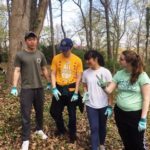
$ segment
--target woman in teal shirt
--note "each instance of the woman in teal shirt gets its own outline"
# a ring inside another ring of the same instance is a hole
[[[147,115],[149,107],[150,99],[150,80],[144,69],[142,61],[139,55],[137,55],[134,51],[128,50],[122,52],[120,56],[119,62],[123,69],[119,71],[115,74],[111,83],[110,84],[106,86],[106,83],[103,82],[101,78],[99,78],[99,86],[103,87],[105,91],[109,94],[115,89],[117,88],[116,103],[114,110],[115,116],[116,125],[117,125],[119,133],[122,139],[125,149],[126,150],[145,150],[144,139],[144,133],[146,128],[147,120]]]

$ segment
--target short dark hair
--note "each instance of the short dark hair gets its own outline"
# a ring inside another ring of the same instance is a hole
[[[26,33],[24,39],[26,40],[31,37],[36,38],[37,38],[37,35],[32,31],[30,31]]]
[[[105,64],[103,56],[97,51],[95,50],[90,50],[86,52],[84,56],[84,59],[87,60],[92,59],[90,58],[96,59],[97,58],[98,59],[98,63],[100,66],[104,66]]]

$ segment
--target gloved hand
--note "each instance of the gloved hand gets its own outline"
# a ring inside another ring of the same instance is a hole
[[[61,94],[57,88],[53,88],[52,91],[52,93],[58,102],[59,99],[59,96],[61,96]]]
[[[15,96],[18,96],[19,92],[18,94],[18,91],[16,87],[12,87],[11,92],[10,93]]]
[[[50,90],[51,88],[51,83],[49,81],[47,84],[46,90]]]
[[[112,107],[113,106],[108,106],[104,114],[108,116],[109,117],[111,117],[113,112]]]
[[[102,74],[100,78],[97,74],[96,76],[98,80],[97,82],[98,86],[99,86],[104,89],[107,85],[109,83],[105,81],[104,80]]]
[[[146,118],[141,118],[138,124],[138,128],[139,132],[144,131],[146,128],[147,123]]]
[[[83,104],[84,103],[89,100],[89,93],[88,92],[84,92],[82,100]]]
[[[78,99],[78,94],[76,93],[74,93],[71,99],[71,102],[77,101]]]

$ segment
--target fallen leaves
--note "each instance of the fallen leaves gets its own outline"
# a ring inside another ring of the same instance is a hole
[[[42,140],[37,136],[34,134],[35,122],[35,115],[34,110],[32,110],[31,121],[31,131],[30,150],[90,150],[90,133],[89,124],[87,118],[86,113],[85,111],[82,115],[78,109],[77,112],[77,140],[74,144],[70,144],[68,134],[64,136],[56,137],[54,135],[55,129],[56,129],[54,121],[50,115],[49,112],[49,108],[51,101],[51,97],[50,92],[46,92],[45,96],[44,113],[44,132],[48,135],[48,139],[46,140]],[[9,95],[9,89],[4,89],[4,90],[0,92],[0,150],[15,150],[20,149],[21,145],[21,124],[20,107],[19,98],[13,97]],[[107,150],[122,150],[122,142],[118,134],[118,133],[113,116],[112,118],[108,120],[107,130],[106,145]],[[148,141],[150,141],[150,119],[148,119],[148,128],[146,133],[147,137],[147,147],[148,145],[150,148],[150,144]],[[68,114],[66,109],[65,108],[63,116],[64,115],[66,127],[67,127],[68,119]]]

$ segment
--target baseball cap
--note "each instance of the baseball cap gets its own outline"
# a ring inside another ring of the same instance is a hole
[[[63,51],[67,51],[71,49],[73,47],[73,43],[71,39],[67,38],[63,38],[65,39],[61,40],[60,47],[59,45],[59,50]]]
[[[31,37],[36,37],[37,39],[37,35],[32,31],[30,31],[26,33],[24,39],[25,37],[25,41],[26,40]]]

